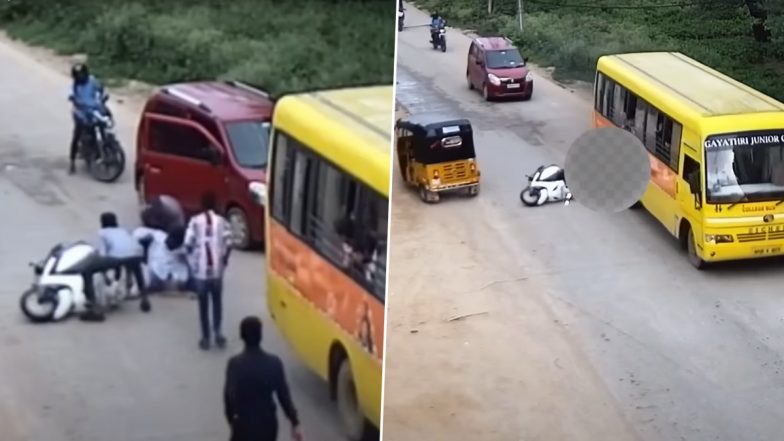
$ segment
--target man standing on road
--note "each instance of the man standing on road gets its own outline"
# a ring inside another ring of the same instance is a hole
[[[202,350],[207,350],[210,346],[211,331],[214,332],[215,342],[218,347],[225,347],[226,341],[221,332],[223,276],[229,258],[231,247],[231,233],[230,226],[227,220],[215,212],[216,206],[215,194],[207,193],[202,198],[202,212],[191,219],[188,224],[184,240],[184,245],[190,257],[190,264],[194,287],[198,297],[200,322],[202,335],[199,345]],[[209,315],[210,305],[212,309],[212,324]]]
[[[299,425],[298,415],[291,398],[282,363],[278,357],[264,351],[261,347],[262,325],[259,319],[253,316],[244,318],[240,325],[240,335],[245,344],[244,351],[230,359],[227,365],[224,393],[225,416],[231,428],[231,441],[277,441],[278,425],[275,404],[273,398],[273,392],[292,426],[292,438],[296,441],[302,441],[303,437]]]

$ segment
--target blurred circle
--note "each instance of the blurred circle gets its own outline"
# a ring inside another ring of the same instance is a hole
[[[616,128],[600,128],[587,131],[572,144],[566,156],[565,173],[567,184],[576,202],[596,211],[619,212],[629,208],[640,200],[646,189],[650,178],[650,162],[647,151],[640,140],[634,135],[624,130]]]

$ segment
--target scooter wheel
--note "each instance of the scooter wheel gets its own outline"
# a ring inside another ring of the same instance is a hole
[[[32,287],[23,293],[20,299],[20,307],[25,316],[33,323],[43,323],[53,321],[57,306],[57,297],[41,299],[37,288]]]
[[[531,207],[538,206],[538,202],[540,195],[540,190],[535,188],[527,187],[520,192],[520,198],[524,205]]]

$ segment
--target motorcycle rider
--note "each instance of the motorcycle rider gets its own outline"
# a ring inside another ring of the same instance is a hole
[[[430,26],[431,38],[431,43],[436,43],[438,36],[438,31],[445,26],[446,21],[442,18],[438,12],[433,12],[431,15],[431,22]]]
[[[74,121],[74,127],[70,149],[70,165],[69,174],[75,173],[75,163],[78,152],[78,142],[90,127],[91,112],[96,109],[100,109],[108,113],[108,109],[104,106],[104,102],[103,98],[105,94],[102,83],[90,73],[86,64],[80,63],[72,65],[71,76],[73,81],[69,97],[69,101],[73,104],[72,114]]]

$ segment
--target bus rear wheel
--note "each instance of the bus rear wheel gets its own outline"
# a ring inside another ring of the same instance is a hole
[[[347,437],[350,441],[361,441],[368,439],[370,431],[369,424],[362,411],[358,401],[357,391],[350,364],[348,358],[344,358],[340,365],[336,379],[336,395],[338,411]]]

